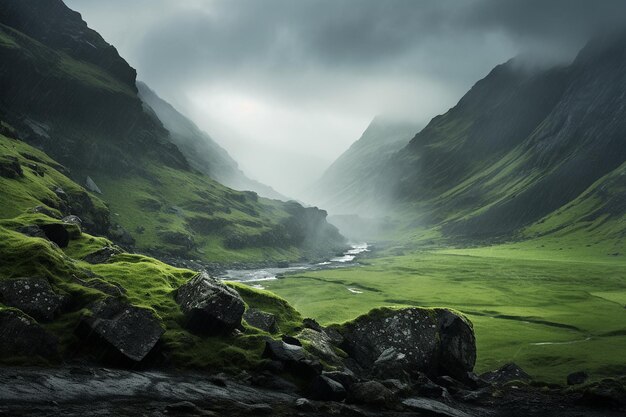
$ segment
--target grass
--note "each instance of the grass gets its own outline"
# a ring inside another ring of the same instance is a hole
[[[266,288],[282,296],[304,315],[315,318],[325,324],[345,322],[376,307],[385,306],[451,307],[462,312],[473,322],[477,337],[478,351],[477,371],[481,372],[495,368],[513,360],[537,378],[551,382],[563,383],[567,374],[580,369],[588,370],[595,379],[626,372],[623,356],[626,346],[626,312],[624,305],[626,290],[626,262],[611,256],[599,261],[580,260],[576,250],[569,253],[537,251],[544,256],[534,258],[533,253],[503,248],[480,249],[416,252],[409,255],[374,259],[367,265],[357,268],[312,272],[265,283]],[[353,294],[348,288],[361,292]]]

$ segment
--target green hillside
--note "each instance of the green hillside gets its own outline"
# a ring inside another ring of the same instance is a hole
[[[335,228],[325,222],[326,212],[313,208],[304,208],[295,202],[286,203],[260,198],[254,192],[238,192],[223,186],[192,166],[172,141],[172,137],[152,112],[145,111],[135,85],[135,71],[95,32],[88,28],[77,13],[71,11],[60,1],[39,2],[28,0],[8,2],[0,14],[0,89],[5,92],[0,98],[0,118],[9,128],[11,135],[43,150],[55,160],[68,168],[70,177],[80,184],[86,184],[89,176],[101,193],[100,198],[110,206],[111,216],[105,223],[93,224],[89,231],[107,235],[126,247],[161,256],[201,260],[206,263],[227,263],[241,261],[273,261],[328,257],[342,249],[345,243]]]

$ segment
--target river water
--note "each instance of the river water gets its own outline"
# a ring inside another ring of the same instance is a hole
[[[249,283],[254,287],[262,288],[262,282],[264,281],[277,279],[282,276],[299,272],[341,268],[357,265],[357,260],[360,256],[369,251],[369,246],[366,242],[365,243],[351,244],[349,249],[341,255],[320,263],[308,263],[296,264],[284,267],[253,269],[236,269],[228,270],[219,277],[225,280]]]

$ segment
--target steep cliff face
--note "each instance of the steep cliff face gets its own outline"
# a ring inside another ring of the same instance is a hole
[[[135,85],[135,71],[95,32],[89,29],[78,13],[71,11],[59,0],[7,0],[0,5],[0,94],[0,118],[4,131],[39,148],[68,168],[71,178],[101,195],[113,214],[112,219],[126,230],[113,225],[108,234],[127,246],[134,244],[137,249],[165,256],[174,255],[214,262],[242,261],[263,259],[292,260],[312,256],[300,242],[278,246],[257,237],[272,231],[283,231],[284,223],[295,215],[285,203],[263,199],[253,192],[238,192],[225,187],[197,170],[173,142],[173,138],[153,112],[145,110]],[[313,253],[330,255],[343,245],[343,239],[322,219],[317,226],[335,232],[333,244],[321,240]],[[241,249],[234,249],[227,244],[227,237],[237,234],[252,243]]]
[[[253,191],[264,197],[286,201],[288,198],[275,191],[270,187],[249,178],[240,170],[236,161],[230,156],[228,152],[190,120],[161,98],[144,83],[138,81],[137,85],[139,96],[148,109],[153,112],[169,132],[171,141],[177,146],[189,161],[192,167],[204,173],[222,184],[237,190],[246,190]]]

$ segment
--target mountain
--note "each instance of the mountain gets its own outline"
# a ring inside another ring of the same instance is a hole
[[[313,186],[310,193],[310,200],[328,209],[334,214],[347,214],[354,213],[354,205],[361,201],[371,201],[375,199],[376,190],[371,189],[368,185],[372,179],[393,154],[405,146],[419,129],[419,124],[398,121],[378,115],[370,124],[359,139],[355,142],[330,166]]]
[[[256,192],[263,197],[277,199],[285,201],[289,199],[267,186],[249,178],[240,170],[236,161],[216,142],[206,133],[200,130],[194,123],[179,112],[171,105],[162,99],[144,83],[137,82],[139,97],[146,106],[148,111],[152,111],[170,133],[170,138],[188,160],[193,168],[204,173],[222,184],[234,189],[243,191],[247,190]]]
[[[618,182],[625,178],[618,171],[626,159],[626,113],[623,103],[626,87],[626,35],[619,34],[594,40],[585,47],[571,64],[548,69],[529,66],[519,59],[514,59],[495,68],[446,113],[436,117],[405,146],[390,157],[383,167],[366,181],[366,189],[349,196],[357,210],[377,205],[385,207],[382,211],[402,219],[413,228],[435,228],[446,238],[476,240],[512,237],[548,216],[553,218],[584,195],[593,195],[595,203],[584,207],[577,203],[577,219],[590,215],[591,206],[606,205],[612,209],[603,220],[624,215],[623,188],[613,187],[618,193],[617,200],[608,205],[611,194],[598,192],[598,182],[606,177]],[[616,223],[624,231],[624,222]]]
[[[267,200],[250,191],[241,192],[225,187],[194,167],[197,162],[189,160],[177,146],[177,135],[172,136],[153,112],[145,110],[136,86],[136,73],[102,37],[88,27],[79,14],[69,9],[59,0],[5,0],[0,7],[0,96],[1,133],[10,138],[21,140],[43,151],[62,167],[75,183],[83,185],[107,204],[110,215],[106,220],[92,222],[87,229],[91,233],[108,235],[122,245],[164,257],[177,256],[211,263],[268,260],[292,260],[329,256],[344,246],[344,241],[335,228],[326,222],[326,212],[313,208],[305,208],[296,203]],[[62,200],[51,191],[42,201],[48,209],[63,211]],[[2,211],[1,216],[16,215]],[[4,199],[6,190],[0,189]]]

